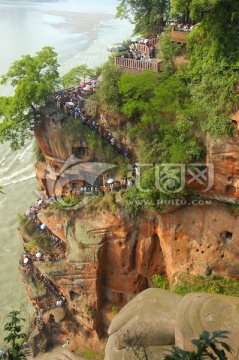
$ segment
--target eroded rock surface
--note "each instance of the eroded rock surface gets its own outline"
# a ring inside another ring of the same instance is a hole
[[[164,290],[154,289],[148,289],[138,295],[125,306],[113,320],[109,328],[108,332],[110,336],[107,343],[105,360],[111,360],[130,359],[133,354],[132,347],[140,351],[141,343],[146,347],[148,352],[152,355],[150,359],[163,352],[161,346],[175,344],[175,322],[177,309],[182,298],[181,296]],[[132,346],[130,345],[132,341]]]

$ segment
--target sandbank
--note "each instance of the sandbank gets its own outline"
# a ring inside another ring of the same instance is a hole
[[[110,14],[98,14],[84,13],[68,11],[47,11],[47,13],[51,15],[60,16],[64,18],[65,22],[53,24],[54,27],[68,30],[73,33],[88,33],[90,37],[95,37],[103,21],[107,20],[114,19],[114,15]]]

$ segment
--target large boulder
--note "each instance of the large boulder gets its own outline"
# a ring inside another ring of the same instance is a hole
[[[179,295],[160,289],[147,289],[138,295],[123,308],[117,316],[113,319],[108,332],[110,336],[106,347],[105,360],[121,360],[134,359],[134,347],[139,353],[146,349],[151,354],[149,359],[160,359],[160,354],[162,354],[162,346],[171,345],[175,344],[175,322],[177,309],[182,297]]]
[[[235,359],[239,348],[239,298],[222,295],[202,293],[192,293],[185,296],[180,303],[177,311],[175,333],[175,342],[178,347],[188,350],[193,350],[194,347],[190,340],[199,338],[199,335],[205,330],[210,332],[218,330],[225,330],[230,331],[229,338],[225,341],[232,347],[233,351],[231,358]]]
[[[239,298],[222,295],[202,293],[192,293],[182,297],[171,292],[160,289],[148,289],[138,295],[123,308],[113,320],[109,328],[109,338],[106,347],[105,356],[105,360],[135,360],[139,358],[145,359],[143,354],[146,351],[150,360],[159,360],[164,358],[164,354],[171,349],[170,345],[175,345],[182,349],[191,351],[195,349],[191,341],[199,338],[200,334],[205,330],[210,332],[224,330],[229,331],[228,339],[223,339],[232,349],[232,353],[228,354],[228,359],[238,359],[239,347]]]

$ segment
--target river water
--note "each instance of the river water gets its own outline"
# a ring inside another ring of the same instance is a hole
[[[65,73],[73,67],[82,64],[86,64],[90,67],[98,66],[104,63],[108,57],[107,48],[113,44],[128,39],[133,29],[131,24],[127,21],[116,20],[114,16],[118,0],[50,0],[42,1],[0,0],[0,47],[1,51],[0,64],[0,75],[5,74],[12,62],[27,54],[32,54],[41,50],[43,46],[53,46],[58,54],[58,61],[61,65],[60,70],[61,74]],[[37,186],[34,174],[34,157],[32,153],[32,141],[29,141],[23,149],[13,154],[8,143],[0,144],[0,184],[4,185],[5,195],[0,195],[0,224],[1,234],[0,241],[1,245],[0,258],[0,284],[1,288],[0,305],[0,339],[3,338],[3,328],[8,312],[14,309],[20,309],[28,322],[31,310],[28,304],[25,292],[18,275],[18,263],[22,248],[17,231],[17,213],[24,213],[36,200],[35,190]],[[9,96],[14,91],[10,86],[0,87],[0,96]]]

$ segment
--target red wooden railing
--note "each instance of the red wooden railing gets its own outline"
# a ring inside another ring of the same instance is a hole
[[[156,46],[158,42],[158,38],[151,38],[153,39],[149,39],[149,46],[146,45],[142,43],[136,43],[135,46],[136,44],[136,49],[141,52],[146,53],[148,56],[149,54],[149,47],[153,45],[154,46]]]
[[[119,67],[134,69],[141,71],[147,70],[152,68],[155,72],[159,72],[160,70],[160,61],[156,59],[154,59],[152,63],[150,63],[147,61],[142,61],[133,59],[125,58],[120,57],[122,56],[119,56],[115,57],[115,65]]]

